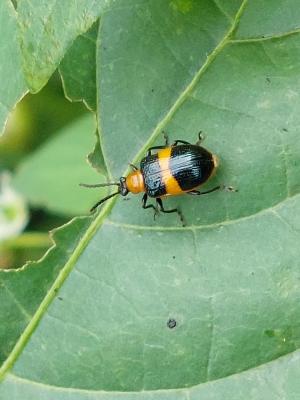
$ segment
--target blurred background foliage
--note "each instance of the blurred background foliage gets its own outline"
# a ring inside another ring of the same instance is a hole
[[[37,94],[32,94],[28,93],[16,107],[12,113],[7,123],[4,135],[0,137],[0,169],[6,169],[13,170],[17,167],[21,160],[40,146],[46,141],[57,134],[61,128],[87,111],[82,103],[71,103],[65,98],[62,87],[60,78],[57,72],[49,81],[47,85]]]
[[[89,206],[99,197],[99,193],[88,193],[78,186],[79,182],[93,177],[97,180],[97,173],[88,164],[82,155],[92,151],[95,141],[93,132],[84,132],[87,122],[89,131],[94,129],[90,122],[94,117],[81,102],[72,103],[65,98],[60,77],[57,72],[39,93],[34,95],[28,94],[21,100],[9,117],[4,134],[0,139],[0,268],[15,268],[20,267],[28,260],[35,260],[41,257],[51,245],[48,231],[65,223],[75,215],[88,212]],[[82,150],[72,153],[74,158],[66,163],[63,172],[59,158],[66,157],[63,146],[69,142],[71,147]],[[49,188],[47,195],[55,199],[47,205],[38,196],[40,182],[45,176],[45,187],[40,188],[40,194]],[[78,125],[78,135],[73,135],[74,128]],[[69,196],[65,204],[60,201],[66,198],[67,192]],[[57,148],[61,148],[61,154],[57,154]],[[51,173],[47,173],[51,164]],[[60,188],[55,192],[55,185]],[[84,122],[78,124],[79,119]],[[51,176],[52,181],[47,182]],[[57,185],[53,184],[56,179]]]

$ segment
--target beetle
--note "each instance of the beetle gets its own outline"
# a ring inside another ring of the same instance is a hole
[[[92,207],[91,212],[107,200],[119,194],[126,197],[130,193],[136,194],[144,193],[142,200],[142,207],[146,209],[150,208],[154,209],[155,213],[159,210],[164,213],[172,213],[177,212],[183,222],[182,214],[178,208],[169,209],[165,209],[163,203],[162,199],[168,196],[187,194],[196,196],[211,193],[217,190],[224,189],[231,191],[236,191],[231,187],[226,187],[223,185],[219,185],[207,191],[200,191],[196,189],[203,184],[212,176],[218,165],[218,160],[216,156],[200,145],[203,138],[200,131],[195,145],[183,140],[175,140],[170,147],[166,136],[166,145],[150,147],[147,152],[146,156],[141,160],[139,169],[134,164],[129,164],[134,170],[125,177],[121,177],[119,182],[115,182],[91,185],[87,184],[80,184],[81,186],[90,187],[102,187],[114,185],[118,187],[117,191],[105,197],[99,201]],[[155,198],[157,207],[152,204],[147,204],[148,197]]]

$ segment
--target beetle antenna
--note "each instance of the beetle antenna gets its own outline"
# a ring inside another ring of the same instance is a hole
[[[90,210],[91,213],[95,211],[99,205],[100,205],[109,199],[117,195],[118,194],[120,194],[120,191],[116,191],[118,192],[115,192],[105,197],[96,203]]]
[[[110,183],[96,184],[90,184],[80,183],[79,186],[90,188],[104,187],[111,186],[119,186],[119,183],[109,182]]]

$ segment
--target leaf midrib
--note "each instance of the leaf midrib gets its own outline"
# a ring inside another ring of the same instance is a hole
[[[99,213],[89,227],[76,247],[69,259],[61,270],[59,274],[38,308],[30,322],[23,332],[9,356],[0,368],[0,380],[3,379],[7,371],[9,371],[27,343],[29,339],[48,307],[54,299],[59,288],[61,287],[76,263],[79,257],[102,224],[107,215],[109,214],[117,200],[115,197],[106,202]],[[137,154],[132,161],[133,165],[137,162],[171,119],[177,110],[189,95],[209,66],[223,49],[230,40],[237,27],[243,12],[249,0],[243,0],[242,4],[237,12],[232,24],[223,38],[207,58],[205,62],[198,71],[190,83],[180,95],[167,113],[156,126],[148,140]],[[128,175],[129,167],[123,174]]]

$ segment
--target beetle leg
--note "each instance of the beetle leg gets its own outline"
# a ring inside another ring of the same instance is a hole
[[[199,147],[200,144],[204,139],[205,138],[203,134],[202,135],[202,131],[201,130],[198,134],[198,139],[196,143],[196,145],[198,145]],[[172,145],[172,146],[176,146],[179,143],[186,144],[190,144],[192,143],[182,140],[175,140],[173,144]]]
[[[233,188],[235,187],[229,186],[221,185],[221,190],[227,191],[230,192],[238,192],[238,189]]]
[[[142,201],[142,208],[144,209],[153,208],[154,210],[154,220],[158,212],[158,209],[152,204],[147,205],[147,202],[148,196],[146,192],[143,196]]]
[[[151,155],[151,151],[154,150],[163,149],[169,147],[169,141],[168,134],[164,131],[162,131],[163,136],[165,140],[165,144],[164,146],[160,145],[162,146],[156,146],[152,147],[147,150],[147,156],[150,156]]]
[[[133,164],[129,163],[129,166],[135,171],[139,169]]]
[[[198,144],[198,147],[205,138],[205,136],[202,131],[199,131],[198,135],[198,139],[196,143],[197,146]]]
[[[186,142],[188,141],[179,140],[175,140],[172,145],[173,146],[177,146],[178,143],[186,144],[190,145],[192,143]]]
[[[223,187],[219,185],[220,186],[217,186],[207,191],[201,192],[197,190],[193,190],[186,193],[188,194],[193,195],[201,195],[206,194],[222,189]]]
[[[161,199],[162,198],[156,198],[156,201],[159,207],[161,212],[166,213],[172,213],[176,212],[178,215],[183,226],[185,226],[185,222],[181,211],[177,208],[172,209],[168,210],[165,210],[164,205],[163,207],[163,203]]]
[[[155,147],[150,147],[147,151],[147,156],[150,156],[151,155],[151,151],[154,150],[164,149],[167,147],[165,146],[153,146]]]
[[[161,212],[162,211],[164,213],[171,213],[178,212],[178,209],[176,208],[169,210],[165,210],[162,202],[161,198],[156,198],[156,201],[159,206]]]
[[[165,147],[169,147],[169,139],[168,134],[164,131],[162,131],[164,139],[165,139]]]
[[[233,188],[232,186],[219,185],[207,191],[203,192],[197,191],[199,190],[193,190],[185,193],[192,195],[200,195],[207,194],[213,192],[217,190],[224,190],[230,192],[237,192],[238,190]]]

